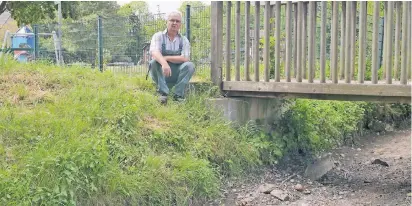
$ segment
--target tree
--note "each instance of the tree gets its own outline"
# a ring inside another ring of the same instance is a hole
[[[149,8],[147,3],[143,1],[133,1],[135,2],[131,2],[124,5],[118,10],[118,14],[121,15],[125,16],[134,15],[145,15],[149,14]]]
[[[190,5],[191,7],[191,8],[195,8],[196,9],[194,11],[193,9],[191,11],[191,12],[193,11],[195,12],[200,9],[197,9],[196,8],[203,7],[207,6],[202,2],[200,1],[183,1],[179,9],[180,12],[185,13],[186,9],[186,5]]]
[[[54,19],[56,15],[57,5],[52,1],[0,1],[0,14],[7,10],[11,13],[11,17],[16,20],[19,26],[23,24],[28,24],[37,23],[43,19],[48,18]],[[62,2],[62,14],[63,18],[74,17],[75,15],[73,12],[73,7],[77,5],[78,2]]]

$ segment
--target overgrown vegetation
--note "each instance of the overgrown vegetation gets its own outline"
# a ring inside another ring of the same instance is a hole
[[[0,63],[0,167],[0,201],[2,205],[95,205],[99,204],[118,205],[185,205],[190,200],[200,201],[215,197],[219,192],[222,178],[240,175],[261,165],[274,163],[286,152],[297,149],[314,150],[326,149],[335,145],[347,135],[359,130],[359,125],[367,118],[381,118],[371,104],[329,101],[293,100],[284,102],[285,112],[272,133],[268,134],[251,124],[236,129],[216,111],[203,104],[206,97],[215,96],[217,90],[213,87],[189,97],[185,104],[172,103],[162,107],[158,102],[151,82],[139,77],[130,77],[81,68],[59,68],[45,63],[17,64],[10,60]],[[405,118],[404,114],[410,115],[410,107],[401,106],[397,118]]]
[[[2,64],[0,79],[0,153],[2,157],[0,161],[0,199],[3,204],[39,204],[43,205],[72,204],[90,205],[104,203],[115,205],[127,202],[133,205],[157,205],[184,204],[191,198],[210,198],[218,193],[219,177],[239,174],[242,170],[255,167],[260,162],[257,149],[249,145],[247,141],[214,111],[204,107],[203,97],[190,99],[186,104],[176,104],[172,103],[165,107],[159,105],[150,82],[138,77],[114,76],[110,73],[101,73],[79,68],[59,68],[45,64],[16,64],[9,60],[6,64]]]

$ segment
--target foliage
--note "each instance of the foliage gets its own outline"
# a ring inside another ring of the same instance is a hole
[[[48,18],[52,18],[52,19],[56,17],[57,5],[52,1],[36,1],[32,2],[26,1],[2,1],[0,4],[0,14],[6,10],[10,11],[12,18],[17,21],[18,25],[36,23],[43,19]],[[76,16],[73,9],[77,4],[77,2],[72,2],[62,1],[62,15],[64,19],[70,17],[74,18]]]
[[[134,1],[136,2],[131,2],[124,5],[118,10],[118,14],[125,15],[123,16],[134,15],[138,15],[147,14],[149,11],[149,7],[147,3],[143,1]]]
[[[92,205],[103,204],[114,205],[126,203],[133,205],[184,205],[192,198],[211,198],[217,196],[221,177],[235,175],[253,168],[260,163],[258,149],[252,146],[214,110],[204,105],[205,97],[201,95],[191,98],[184,104],[170,102],[169,106],[161,107],[157,101],[151,83],[142,78],[117,75],[81,68],[60,69],[44,63],[28,64],[17,64],[10,60],[1,63],[0,90],[5,92],[0,94],[0,146],[0,155],[6,158],[0,159],[0,200],[1,204],[72,205]]]
[[[290,109],[289,111],[284,114],[284,118],[276,125],[280,134],[284,137],[288,149],[300,149],[304,151],[321,151],[337,145],[342,142],[343,138],[357,131],[359,123],[364,118],[364,110],[360,103],[352,102],[326,101],[319,101],[298,99]]]

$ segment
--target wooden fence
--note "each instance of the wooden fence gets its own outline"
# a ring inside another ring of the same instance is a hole
[[[364,86],[357,88],[364,91],[354,91],[347,93],[343,91],[346,86],[341,86],[342,92],[336,91],[331,93],[347,95],[367,95],[366,92],[373,96],[393,96],[392,91],[398,96],[410,97],[411,88],[408,84],[408,77],[412,69],[411,60],[412,49],[411,14],[411,2],[377,2],[353,1],[341,2],[335,1],[331,2],[306,2],[302,1],[292,2],[262,2],[256,1],[253,6],[250,2],[225,2],[226,9],[223,2],[212,2],[212,13],[211,17],[212,29],[212,47],[211,78],[214,83],[222,86],[223,91],[255,91],[247,88],[257,84],[239,83],[241,82],[270,82],[279,83],[277,86],[287,85],[282,83],[306,83],[301,86],[306,87],[310,84],[330,84],[383,85],[387,87],[377,87],[373,86],[368,89]],[[371,47],[372,51],[371,64],[367,65],[366,59],[367,9],[367,4],[373,4],[373,22]],[[379,68],[378,50],[380,13],[384,13],[383,66]],[[320,25],[320,65],[315,67],[315,39],[317,23],[316,17],[318,11],[321,17]],[[281,21],[285,21],[285,28],[286,32],[285,45],[284,65],[280,66],[281,41],[276,41],[281,39]],[[223,45],[226,51],[231,51],[232,46],[230,37],[232,32],[230,24],[233,15],[235,19],[234,29],[235,37],[234,46],[235,50],[234,67],[232,67],[231,52],[223,52]],[[249,55],[244,55],[244,61],[240,62],[240,49],[244,48],[245,54],[250,53],[250,36],[251,26],[253,30],[253,61],[251,65]],[[261,68],[259,60],[259,41],[263,37],[263,68]],[[329,8],[332,14],[330,31],[326,27],[326,15]],[[263,27],[264,35],[260,38],[260,15],[262,9],[264,13]],[[244,44],[241,45],[240,33],[242,24],[244,24]],[[275,36],[275,47],[271,48],[269,42],[269,36]],[[270,32],[270,20],[273,15],[275,33]],[[263,88],[270,92],[270,87],[261,85],[260,89],[256,89],[256,92],[265,92]],[[330,32],[331,39],[329,45],[326,45],[326,32]],[[245,17],[244,23],[240,21],[241,10],[243,10]],[[330,59],[326,59],[326,48],[330,49]],[[285,9],[285,19],[281,18],[281,9]],[[366,71],[370,72],[370,79],[365,80]],[[231,14],[232,6],[235,6],[235,15]],[[305,88],[301,93],[312,93]],[[254,17],[254,29],[250,21]],[[271,59],[275,58],[274,64],[270,65]],[[269,55],[274,48],[274,56]],[[300,89],[296,89],[293,93],[299,93]],[[381,4],[384,8],[384,12],[381,11]],[[349,87],[353,90],[357,90],[356,87]],[[251,17],[251,9],[255,11]],[[241,79],[241,63],[243,68]],[[223,19],[226,23],[226,27],[224,28]],[[226,15],[224,20],[223,15],[224,10]],[[292,17],[292,8],[295,12]],[[380,69],[382,74],[378,75]],[[232,75],[234,71],[234,82]]]

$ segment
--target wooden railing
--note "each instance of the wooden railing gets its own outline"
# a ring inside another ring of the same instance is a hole
[[[411,89],[408,83],[408,77],[412,69],[411,2],[355,2],[351,1],[345,2],[332,1],[330,10],[332,15],[329,20],[330,30],[326,26],[327,20],[328,2],[306,2],[302,1],[292,2],[276,2],[273,6],[269,1],[254,3],[254,26],[252,55],[254,71],[251,75],[250,52],[251,2],[225,2],[226,10],[223,2],[212,2],[212,63],[211,78],[214,83],[221,86],[222,90],[238,94],[242,92],[269,92],[290,93],[381,96],[388,96],[410,98]],[[370,80],[365,81],[365,76],[367,64],[366,58],[367,44],[366,38],[367,32],[367,4],[373,4],[373,27],[372,32],[371,51]],[[378,57],[380,8],[380,4],[384,4],[384,18],[383,63],[381,68]],[[319,66],[315,67],[316,28],[316,17],[320,5],[320,39]],[[232,68],[231,46],[231,35],[232,9],[233,3],[235,7],[234,12],[235,51],[234,68]],[[285,20],[285,40],[283,64],[281,68],[281,24]],[[259,41],[263,37],[263,80],[261,80]],[[260,19],[261,7],[264,13],[264,35],[260,37]],[[240,35],[242,23],[245,25],[244,44],[241,45]],[[244,48],[243,72],[243,78],[241,78],[241,48]],[[275,47],[271,48],[269,42],[270,35],[275,37]],[[274,25],[275,33],[270,32],[271,17],[275,20]],[[244,21],[241,22],[241,4],[244,4]],[[330,63],[326,64],[327,58],[326,53],[328,47],[330,51]],[[331,38],[328,46],[326,39],[328,31]],[[285,15],[282,20],[281,9],[285,8]],[[270,56],[271,49],[275,49],[274,56]],[[270,65],[271,58],[275,58],[274,65]],[[380,78],[378,73],[380,69],[384,70]],[[226,25],[223,29],[224,15],[226,19]],[[234,70],[234,82],[231,78]],[[357,60],[357,76],[355,66]],[[269,87],[268,83],[275,83]],[[294,12],[292,17],[292,8]],[[223,44],[225,48],[223,53]]]

